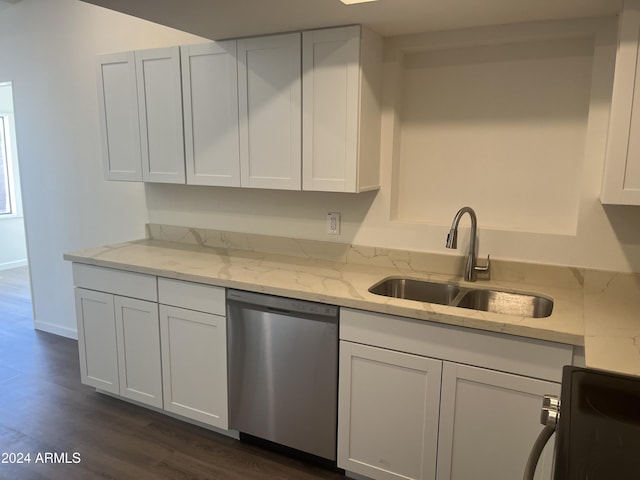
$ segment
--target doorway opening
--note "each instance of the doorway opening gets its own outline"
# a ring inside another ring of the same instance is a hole
[[[3,313],[2,319],[21,320],[33,320],[31,301],[28,260],[22,201],[13,97],[12,82],[0,82],[0,309]]]

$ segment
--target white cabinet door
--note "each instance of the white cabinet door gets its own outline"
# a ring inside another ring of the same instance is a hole
[[[226,321],[225,317],[164,305],[160,305],[160,315],[163,373],[164,406],[165,410],[224,429],[228,428],[226,338]]]
[[[237,41],[226,41],[197,45],[182,46],[181,50],[186,170],[188,184],[199,185],[240,186],[239,130],[238,126]]]
[[[121,396],[146,404],[162,408],[162,385],[158,307],[157,303],[132,298],[115,296],[114,298],[117,338],[117,345],[120,391]]]
[[[382,64],[382,41],[359,26],[303,31],[303,190],[347,192],[353,193],[379,187],[380,123]]]
[[[422,357],[341,341],[340,348],[338,445],[338,467],[376,479],[435,479],[441,370],[443,362]]]
[[[301,38],[299,33],[287,34],[238,40],[238,69],[240,133],[241,182],[244,187],[296,190],[301,190]]]
[[[113,295],[80,288],[75,288],[76,315],[78,324],[78,336],[81,377],[82,383],[115,394],[119,394],[118,367],[116,340],[116,331]]]
[[[640,97],[637,93],[640,89],[640,0],[625,0],[622,14],[620,18],[619,41],[616,60],[605,168],[601,197],[602,204],[617,204],[640,205],[640,114]]]
[[[438,447],[437,476],[438,480],[462,480],[473,479],[511,480],[522,477],[529,453],[542,427],[539,421],[543,394],[560,395],[560,384],[453,363],[443,362],[440,430]],[[551,480],[553,444],[549,442],[538,465],[535,478]]]
[[[140,128],[143,175],[143,180],[147,182],[176,183],[185,183],[184,142],[182,115],[182,101],[179,47],[135,51]]]
[[[142,181],[139,120],[134,52],[129,52],[103,55],[99,57],[97,74],[102,147],[102,155],[105,179],[113,180]]]

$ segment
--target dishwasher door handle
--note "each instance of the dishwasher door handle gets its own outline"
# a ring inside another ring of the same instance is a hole
[[[291,310],[278,308],[274,307],[269,307],[269,305],[266,309],[271,312],[282,314],[290,315],[292,314]]]

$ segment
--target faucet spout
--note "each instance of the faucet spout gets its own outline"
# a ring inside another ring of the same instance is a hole
[[[477,272],[488,272],[490,264],[488,256],[486,266],[477,266],[476,251],[477,218],[474,210],[470,207],[465,206],[458,211],[454,217],[451,228],[447,237],[446,244],[446,248],[457,249],[457,244],[458,224],[465,213],[469,214],[471,221],[471,227],[469,245],[469,249],[465,266],[464,278],[468,281],[475,281]]]

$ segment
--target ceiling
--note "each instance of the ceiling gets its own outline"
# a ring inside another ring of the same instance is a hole
[[[344,5],[338,0],[82,0],[87,2],[215,40],[219,39],[357,23],[365,24],[385,37],[403,34],[530,21],[617,15],[621,7],[622,0],[383,0],[353,5]],[[4,2],[13,0],[0,0],[0,5]]]
[[[13,4],[20,2],[22,0],[0,0],[0,12]]]

